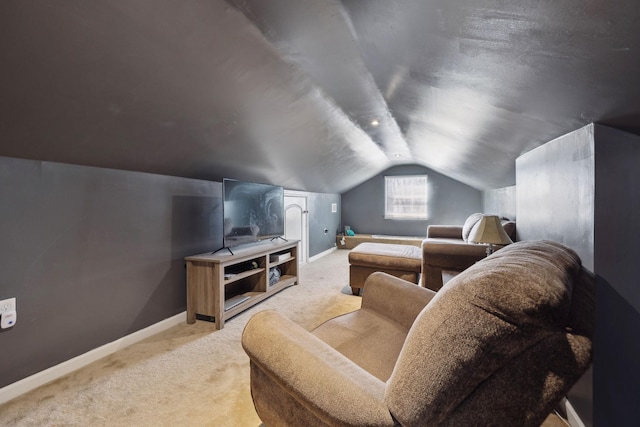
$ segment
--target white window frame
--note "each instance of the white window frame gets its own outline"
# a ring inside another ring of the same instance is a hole
[[[427,175],[403,175],[401,176],[385,176],[385,209],[384,218],[395,220],[424,220],[428,219],[428,179]]]

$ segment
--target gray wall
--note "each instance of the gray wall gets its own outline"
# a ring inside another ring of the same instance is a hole
[[[482,191],[482,200],[483,212],[487,214],[493,214],[508,218],[512,220],[516,220],[516,185],[512,186],[495,189]]]
[[[640,291],[637,286],[640,245],[636,223],[640,213],[640,169],[640,137],[599,125],[589,125],[546,144],[518,158],[516,162],[518,233],[523,240],[547,238],[565,243],[579,253],[585,266],[597,275],[596,312],[596,328],[593,377],[586,375],[569,394],[569,399],[587,426],[595,425],[600,426],[637,425],[640,420],[637,409],[637,401],[640,394],[640,344],[636,331],[640,330]]]
[[[394,166],[360,185],[342,194],[342,224],[350,226],[356,233],[413,236],[425,236],[428,224],[463,224],[466,218],[471,214],[482,210],[482,196],[480,191],[424,167],[416,165]],[[384,177],[396,175],[424,175],[428,175],[429,195],[429,219],[421,221],[389,220],[384,218]]]
[[[123,171],[0,157],[0,237],[0,298],[17,297],[18,320],[14,328],[0,332],[3,353],[0,369],[0,387],[11,383],[74,357],[186,310],[184,256],[210,250],[221,245],[221,187],[219,183]]]
[[[548,239],[562,243],[575,250],[581,258],[583,265],[594,272],[594,197],[595,187],[594,166],[593,125],[589,125],[541,146],[516,159],[516,192],[518,217],[517,228],[518,240],[529,240]],[[568,398],[587,427],[593,425],[593,375],[591,369],[569,393]]]
[[[637,225],[640,212],[640,137],[603,126],[595,126],[595,164],[596,170],[595,189],[595,248],[594,267],[598,279],[596,313],[596,343],[594,369],[595,425],[600,426],[640,425],[640,413],[637,408],[640,397],[640,322],[640,289],[639,285],[640,233]]]
[[[516,160],[517,209],[518,213],[517,233],[520,240],[532,240],[544,238],[562,243],[574,249],[582,259],[583,265],[593,272],[594,246],[594,192],[595,188],[594,165],[593,125],[589,125],[541,146],[523,155]]]
[[[186,309],[184,257],[220,248],[222,244],[222,183],[133,172],[0,157],[0,299],[17,297],[18,322],[14,328],[0,331],[0,344],[4,350],[0,367],[0,388],[182,312]],[[314,255],[335,246],[335,233],[339,228],[339,213],[331,214],[331,203],[339,203],[340,195],[309,193],[310,254]],[[330,240],[322,231],[329,228]]]
[[[339,194],[319,193],[308,193],[309,227],[309,257],[312,257],[336,246],[336,236],[340,231],[340,202],[341,198]],[[335,213],[331,210],[332,203],[336,203],[338,209]],[[328,230],[325,235],[324,229]]]

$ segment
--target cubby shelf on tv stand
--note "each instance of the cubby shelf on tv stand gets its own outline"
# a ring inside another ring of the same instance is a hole
[[[283,242],[275,241],[257,243],[249,246],[234,248],[234,254],[226,253],[207,253],[186,257],[187,275],[187,324],[195,323],[197,316],[215,322],[216,329],[223,329],[225,321],[276,293],[298,282],[297,239]],[[269,270],[275,266],[281,271],[281,276],[275,284],[269,286]],[[225,310],[225,302],[235,302],[239,295],[243,300]],[[271,261],[271,256],[285,254],[286,259]]]

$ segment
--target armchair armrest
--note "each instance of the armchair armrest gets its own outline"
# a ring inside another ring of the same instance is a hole
[[[368,277],[365,283],[361,308],[368,309],[376,312],[399,323],[408,329],[412,326],[417,316],[435,295],[434,291],[419,286],[383,272],[375,272]]]
[[[394,422],[384,401],[385,383],[376,378],[312,334],[273,310],[268,310],[256,313],[246,325],[242,337],[242,345],[252,362],[263,371],[285,391],[299,402],[318,418],[332,425],[342,425],[363,426],[368,425],[393,426]]]
[[[429,225],[427,228],[427,238],[451,238],[462,239],[462,233],[463,227],[455,225]]]

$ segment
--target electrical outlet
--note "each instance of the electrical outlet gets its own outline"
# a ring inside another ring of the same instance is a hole
[[[1,300],[0,303],[0,314],[6,312],[12,311],[16,311],[16,298],[8,298],[10,299]]]

